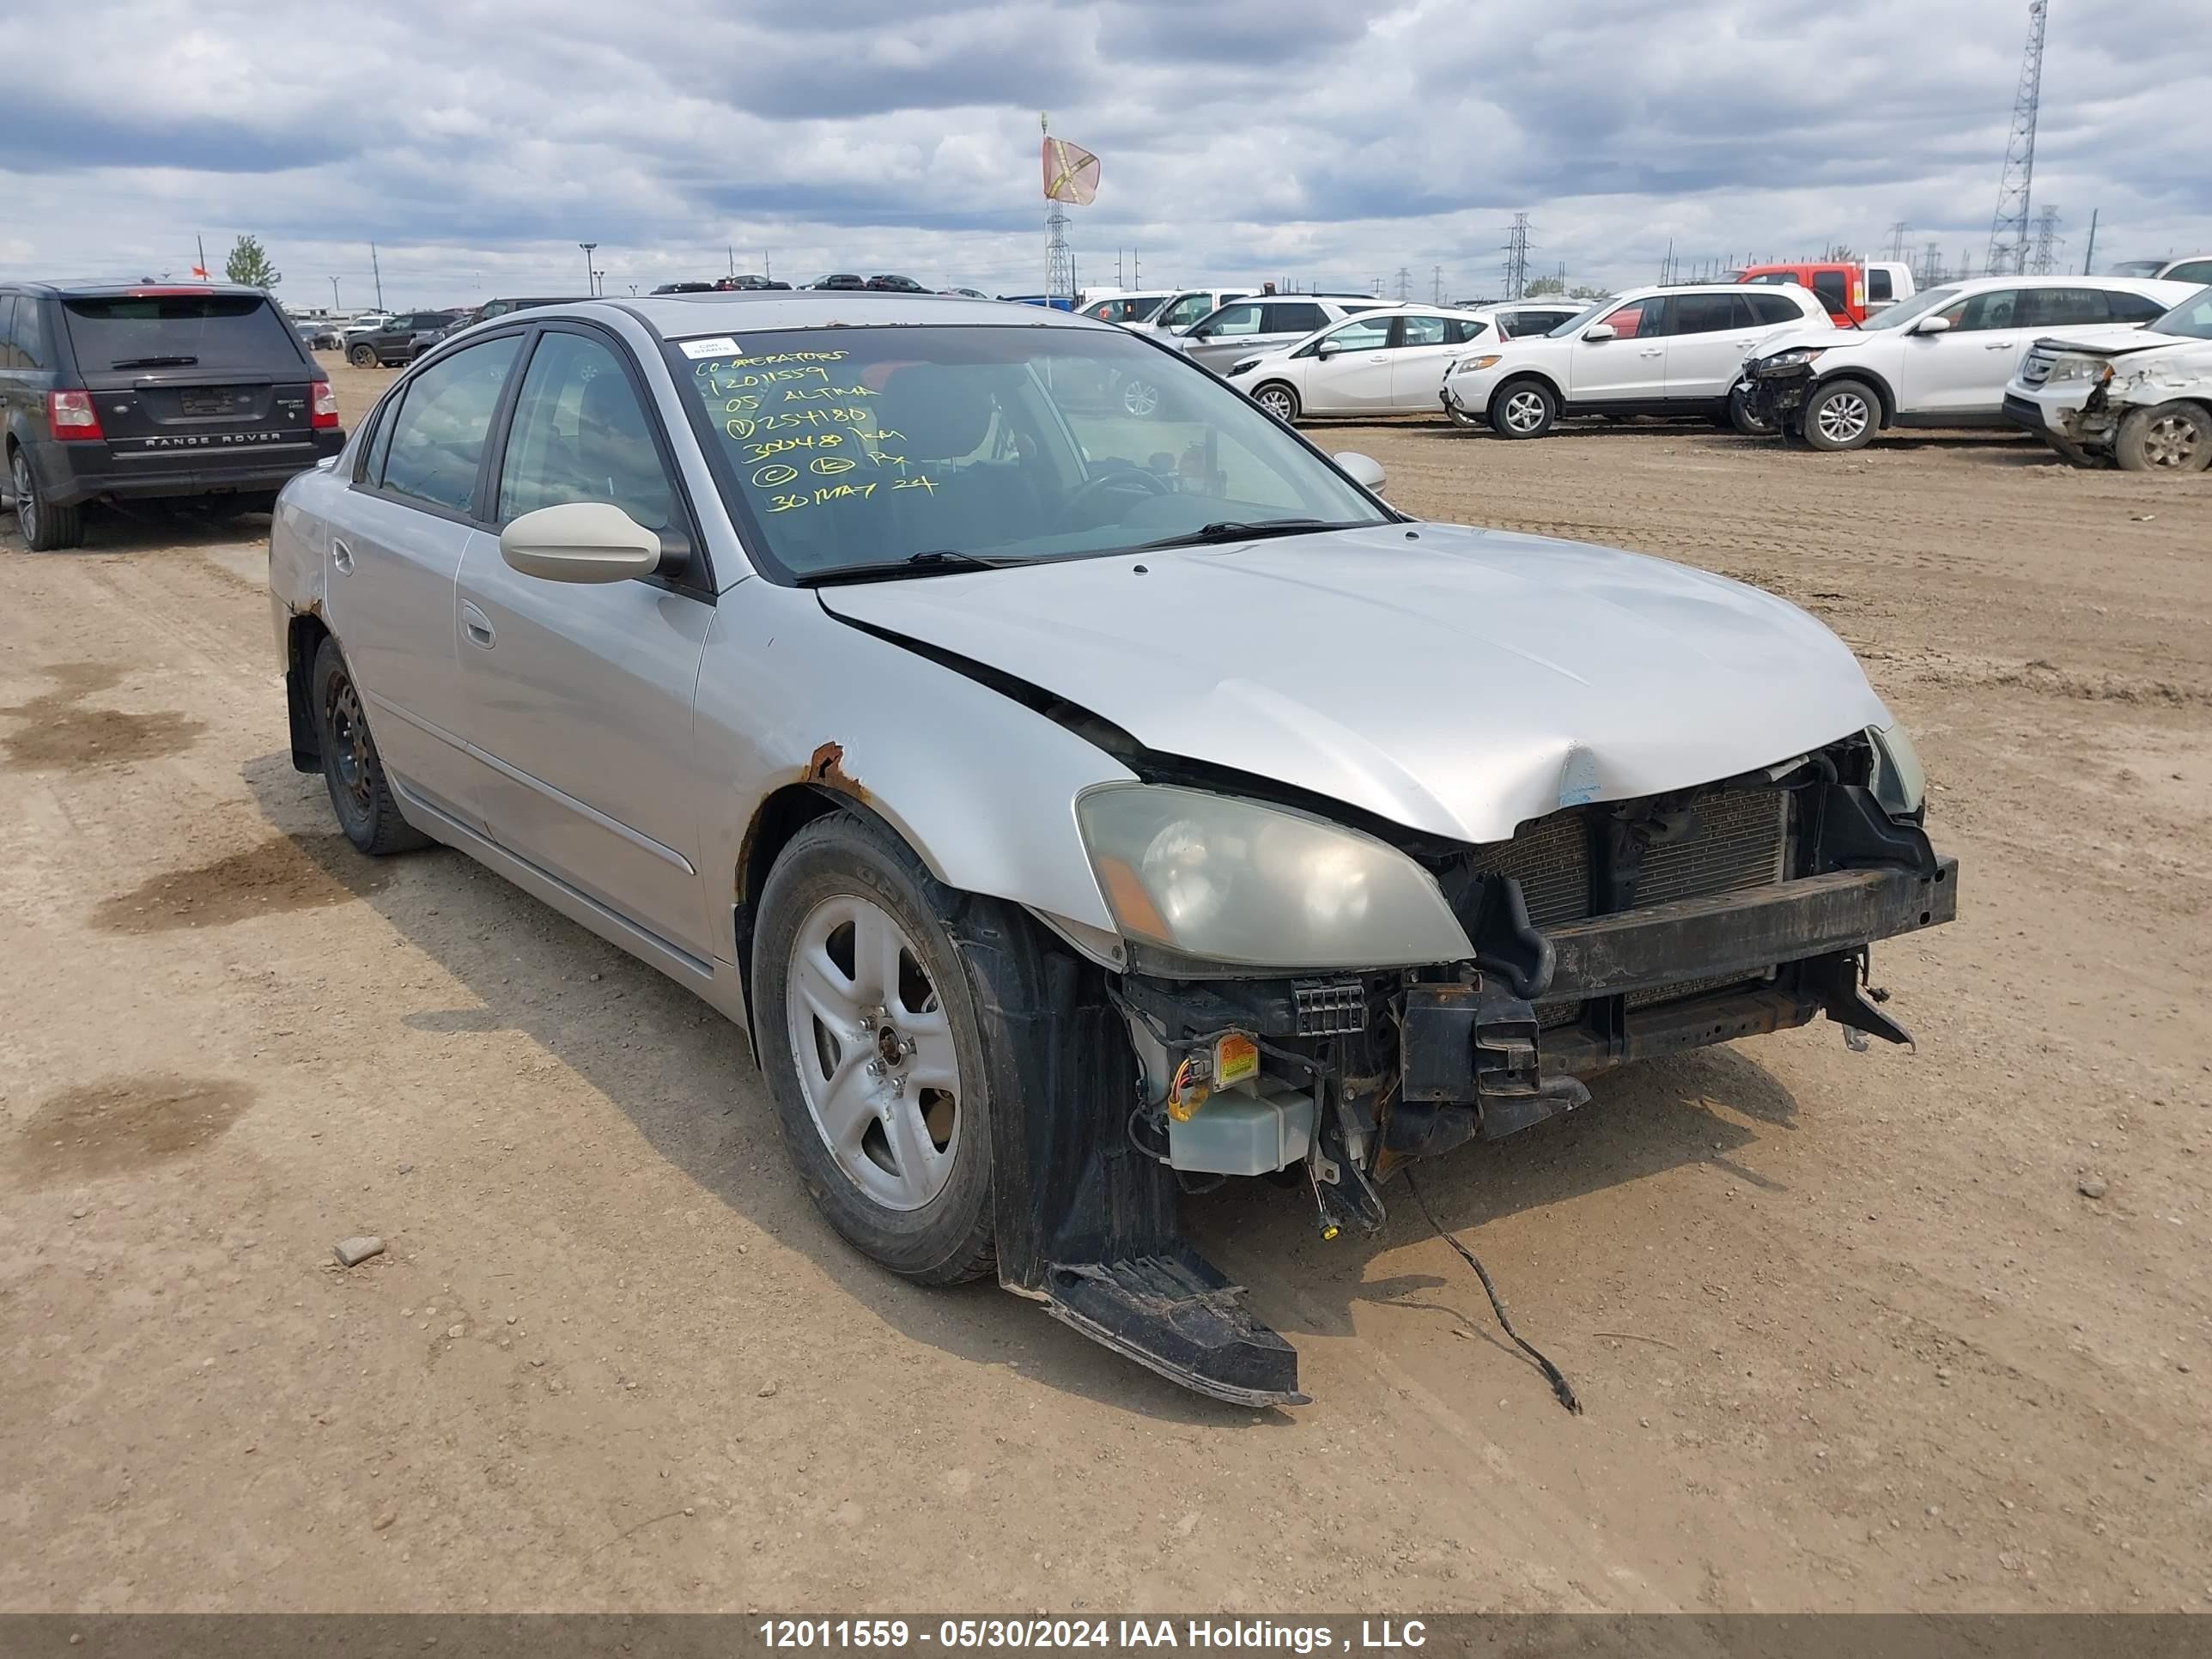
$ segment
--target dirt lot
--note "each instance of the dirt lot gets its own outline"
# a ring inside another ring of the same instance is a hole
[[[1573,1419],[1495,1331],[1479,1285],[1404,1202],[1380,1240],[1317,1243],[1304,1204],[1260,1182],[1188,1206],[1197,1241],[1300,1347],[1311,1408],[1254,1413],[1188,1396],[998,1292],[912,1290],[844,1249],[794,1189],[741,1037],[672,986],[453,854],[364,862],[337,838],[320,781],[290,770],[255,520],[234,528],[102,517],[86,550],[38,556],[0,532],[0,1519],[5,1609],[264,1609],[2186,1608],[2212,1603],[2211,1018],[2204,992],[2212,849],[2212,489],[2066,471],[2017,441],[1922,439],[1837,460],[1685,428],[1606,428],[1520,447],[1411,424],[1322,434],[1380,458],[1408,510],[1632,546],[1757,582],[1813,609],[1854,645],[1930,763],[1936,839],[1964,860],[1961,922],[1875,955],[1919,1050],[1851,1054],[1827,1025],[1601,1079],[1590,1110],[1433,1167],[1426,1188],[1447,1224],[1470,1229],[1524,1330],[1565,1366],[1589,1408]],[[381,1233],[387,1255],[340,1273],[333,1239]],[[351,419],[386,377],[333,368]]]

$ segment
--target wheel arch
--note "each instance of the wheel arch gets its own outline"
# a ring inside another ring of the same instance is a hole
[[[1887,430],[1894,424],[1899,406],[1899,398],[1893,388],[1881,374],[1861,365],[1853,364],[1840,367],[1816,378],[1812,389],[1814,393],[1842,381],[1851,381],[1865,386],[1874,395],[1877,403],[1878,430]]]
[[[1251,397],[1257,403],[1261,392],[1279,388],[1290,397],[1294,415],[1302,415],[1304,411],[1304,399],[1301,389],[1289,380],[1276,376],[1264,380],[1254,387]]]
[[[323,641],[331,632],[319,611],[294,612],[289,619],[285,636],[285,679],[291,763],[296,772],[319,773],[322,764],[319,737],[311,705],[310,684],[314,660]]]
[[[1532,366],[1514,369],[1498,380],[1483,405],[1486,411],[1511,386],[1523,380],[1532,380],[1541,384],[1554,401],[1559,413],[1565,413],[1570,400],[1556,376],[1547,370]]]

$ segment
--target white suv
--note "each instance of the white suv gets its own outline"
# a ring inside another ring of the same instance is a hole
[[[1547,336],[1506,340],[1458,359],[1444,379],[1440,393],[1445,410],[1459,424],[1483,423],[1502,437],[1532,438],[1547,434],[1561,415],[1653,413],[1727,415],[1731,392],[1746,357],[1771,336],[1797,328],[1832,332],[1827,313],[1814,294],[1795,285],[1766,287],[1729,283],[1643,288],[1594,304]]]
[[[2201,471],[2212,465],[2212,287],[2205,287],[2146,327],[2076,329],[2033,343],[2003,393],[2002,413],[2078,465],[2094,465],[2107,454],[2125,470],[2174,475]]]
[[[1999,276],[1943,284],[1870,318],[1861,330],[1796,329],[1766,341],[1744,366],[1741,396],[1755,423],[1784,431],[1822,451],[1857,450],[1888,427],[1950,428],[2008,425],[2002,405],[2005,386],[2021,356],[2037,337],[2056,328],[2148,323],[2195,291],[2190,284],[2129,278]]]
[[[1178,335],[1231,300],[1243,298],[1258,292],[1255,289],[1233,287],[1174,290],[1140,325],[1162,337]]]

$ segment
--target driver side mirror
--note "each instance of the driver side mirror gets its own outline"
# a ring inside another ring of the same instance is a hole
[[[1333,340],[1324,340],[1317,344],[1315,354],[1322,360],[1326,360],[1336,355],[1343,349],[1340,343]]]
[[[1932,314],[1916,320],[1911,326],[1911,332],[1923,335],[1935,335],[1950,331],[1954,325],[1948,317],[1939,314]]]
[[[623,508],[606,502],[574,502],[543,507],[517,517],[501,532],[500,546],[503,562],[520,573],[544,580],[571,583],[608,584],[654,574],[661,566],[665,549],[659,534],[636,523]]]
[[[1599,323],[1584,331],[1583,337],[1586,341],[1601,342],[1617,338],[1617,331],[1613,325],[1607,323]]]
[[[1386,482],[1387,474],[1382,465],[1365,454],[1355,452],[1337,453],[1333,458],[1340,469],[1358,483],[1370,491],[1380,494]]]

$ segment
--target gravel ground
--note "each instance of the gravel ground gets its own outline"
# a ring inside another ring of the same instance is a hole
[[[1296,1196],[1254,1182],[1188,1205],[1189,1231],[1300,1349],[1311,1408],[1255,1413],[1188,1396],[992,1289],[930,1293],[876,1272],[831,1235],[794,1188],[742,1037],[682,992],[454,854],[365,862],[337,837],[319,781],[292,772],[263,581],[264,525],[101,516],[85,550],[37,556],[0,531],[0,1609],[191,1609],[2191,1608],[2212,1604],[2207,946],[2212,878],[2212,486],[2070,471],[2018,441],[1921,436],[1832,459],[1680,426],[1606,426],[1517,446],[1417,423],[1316,432],[1381,459],[1407,510],[1633,547],[1753,581],[1812,609],[1853,644],[1929,762],[1936,840],[1963,860],[1962,921],[1875,956],[1918,1049],[1850,1054],[1832,1025],[1745,1042],[1601,1079],[1589,1110],[1433,1166],[1425,1189],[1447,1225],[1471,1230],[1523,1330],[1564,1365],[1589,1410],[1571,1418],[1494,1328],[1478,1284],[1407,1204],[1379,1239],[1320,1244]],[[389,378],[332,365],[350,422]],[[340,1270],[332,1243],[366,1233],[386,1250]]]

